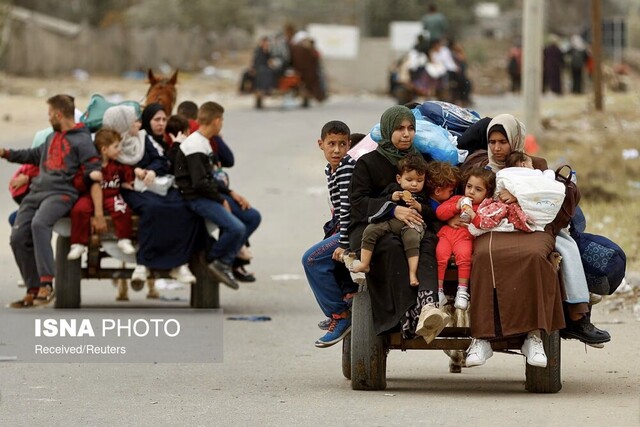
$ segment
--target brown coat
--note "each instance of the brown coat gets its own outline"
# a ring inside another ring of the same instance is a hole
[[[472,296],[470,314],[472,336],[486,339],[498,336],[508,336],[520,334],[539,329],[549,332],[565,327],[562,303],[563,291],[556,268],[552,262],[551,255],[555,248],[555,237],[560,229],[566,226],[574,212],[580,197],[576,186],[568,181],[565,200],[560,211],[552,223],[547,226],[544,232],[525,233],[521,232],[490,232],[480,236],[474,242],[470,287]],[[473,153],[465,162],[462,169],[474,166],[486,166],[488,160],[486,151]],[[546,159],[532,157],[534,165],[537,169],[547,169]]]

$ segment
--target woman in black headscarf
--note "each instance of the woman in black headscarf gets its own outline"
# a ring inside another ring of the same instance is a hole
[[[374,327],[377,334],[393,331],[400,325],[404,336],[408,338],[418,333],[430,342],[448,324],[448,317],[436,307],[437,273],[435,254],[436,239],[433,224],[437,220],[434,212],[428,204],[423,204],[421,214],[411,208],[398,206],[382,193],[389,184],[396,181],[398,159],[417,152],[413,144],[415,133],[415,117],[407,107],[395,106],[386,110],[382,116],[380,126],[383,139],[376,150],[361,157],[355,165],[350,188],[351,220],[349,230],[350,248],[361,248],[362,234],[369,222],[379,222],[394,217],[404,222],[409,226],[413,224],[425,224],[425,233],[421,242],[418,272],[419,287],[410,287],[408,268],[401,238],[391,233],[385,234],[376,242],[370,272],[366,275],[372,305]]]
[[[169,169],[169,161],[164,155],[166,147],[163,138],[167,119],[161,105],[156,103],[146,106],[142,113],[142,129],[146,134],[144,138],[144,153],[139,161],[134,165],[136,177],[140,181],[144,190],[138,191],[121,190],[126,202],[139,217],[137,265],[131,278],[132,282],[144,282],[149,274],[149,269],[171,270],[170,275],[181,282],[194,284],[195,278],[188,268],[188,262],[194,253],[204,248],[208,236],[202,220],[187,207],[181,194],[176,188],[170,187],[166,190],[166,196],[148,190],[156,181],[157,177],[167,176]]]

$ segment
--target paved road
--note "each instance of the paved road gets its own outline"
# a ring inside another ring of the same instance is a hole
[[[224,315],[267,315],[273,319],[269,322],[224,321],[224,363],[215,364],[93,364],[89,363],[47,364],[0,362],[0,425],[31,425],[43,423],[58,425],[381,425],[480,425],[516,423],[520,425],[640,425],[640,408],[637,365],[638,337],[637,324],[629,312],[619,312],[620,323],[600,325],[610,330],[615,340],[600,351],[572,342],[563,342],[562,363],[564,389],[556,395],[532,395],[524,391],[524,359],[518,356],[497,354],[482,367],[464,370],[462,374],[448,374],[448,358],[440,351],[392,352],[388,360],[388,389],[380,392],[353,392],[341,373],[340,346],[319,350],[312,344],[322,333],[314,326],[322,317],[304,278],[299,259],[304,250],[321,237],[321,225],[328,217],[322,154],[316,144],[321,126],[328,120],[343,119],[354,131],[367,132],[391,101],[384,98],[343,98],[306,110],[283,111],[275,107],[259,112],[249,109],[249,102],[231,107],[226,113],[224,135],[236,153],[238,165],[230,171],[232,186],[247,197],[263,214],[263,224],[252,241],[256,259],[252,266],[259,280],[236,291],[222,289]],[[16,286],[17,272],[9,247],[5,244],[0,252],[1,285],[0,302],[3,307],[24,292]],[[107,281],[85,283],[82,296],[85,305],[119,308],[128,304],[114,302],[115,291]],[[487,108],[481,114],[494,114],[516,100],[488,99],[477,102]],[[0,219],[14,208],[7,192],[0,192]],[[1,164],[0,181],[6,183],[13,167]],[[186,298],[187,291],[163,291],[164,296]],[[132,293],[131,305],[144,302],[143,293]],[[8,227],[0,227],[0,240],[8,242]],[[603,313],[595,312],[594,319],[606,319]],[[9,309],[0,307],[0,316]]]

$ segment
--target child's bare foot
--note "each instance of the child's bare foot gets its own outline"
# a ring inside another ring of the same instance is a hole
[[[410,272],[410,286],[415,287],[419,286],[419,281],[416,274],[411,274]]]
[[[364,264],[360,261],[359,260],[355,260],[349,269],[352,272],[357,273],[361,272],[363,273],[367,273],[371,270],[368,264]]]

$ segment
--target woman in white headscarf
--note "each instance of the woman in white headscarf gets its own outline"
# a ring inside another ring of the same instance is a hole
[[[126,202],[139,217],[139,225],[137,239],[139,245],[136,257],[137,265],[131,278],[132,282],[145,282],[150,269],[170,270],[170,275],[177,280],[186,283],[194,283],[196,279],[189,269],[188,263],[192,256],[206,246],[207,233],[202,219],[188,209],[180,192],[175,188],[168,188],[166,195],[162,195],[149,191],[122,190],[122,195]],[[113,106],[106,110],[103,119],[103,127],[118,131],[123,139],[121,155],[117,158],[120,162],[134,167],[138,178],[142,177],[144,171],[144,182],[148,186],[147,178],[153,179],[167,174],[169,170],[169,160],[157,150],[157,144],[148,133],[140,129],[141,125],[134,109],[129,106]],[[151,104],[145,108],[146,116],[152,116],[162,108],[158,104]]]

